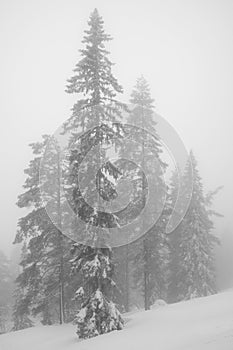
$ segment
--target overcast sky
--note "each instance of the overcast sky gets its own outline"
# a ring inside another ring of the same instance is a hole
[[[229,0],[149,0],[119,1],[102,0],[98,1],[86,0],[0,0],[0,75],[1,157],[0,201],[1,217],[0,247],[8,253],[16,231],[17,218],[25,212],[14,205],[25,178],[23,172],[31,157],[29,143],[40,140],[41,135],[45,133],[53,133],[59,125],[69,117],[74,98],[64,92],[66,79],[70,77],[75,64],[80,57],[78,50],[82,47],[81,42],[88,18],[93,9],[97,7],[105,22],[105,30],[115,38],[108,47],[111,52],[111,60],[116,63],[113,71],[125,90],[123,99],[126,103],[137,77],[143,74],[150,84],[152,95],[155,99],[156,109],[176,130],[188,148],[192,148],[199,163],[200,172],[207,190],[213,189],[220,185],[225,187],[216,199],[216,208],[226,216],[217,226],[220,234],[232,225],[233,171],[232,142],[233,120],[233,2]]]

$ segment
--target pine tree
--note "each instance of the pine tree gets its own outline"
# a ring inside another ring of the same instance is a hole
[[[105,42],[111,40],[110,36],[104,32],[102,19],[96,8],[88,21],[89,29],[85,31],[83,42],[85,47],[81,51],[81,59],[77,64],[74,70],[74,76],[68,80],[67,93],[82,94],[82,98],[73,106],[71,118],[64,124],[64,132],[72,131],[71,143],[73,147],[70,158],[71,172],[71,182],[73,186],[71,193],[71,203],[73,203],[73,209],[87,226],[82,233],[80,227],[76,226],[76,234],[85,238],[85,244],[75,244],[73,251],[74,257],[72,261],[74,270],[82,277],[82,286],[77,290],[76,297],[80,302],[80,309],[76,317],[77,333],[80,338],[88,338],[114,330],[123,328],[123,321],[120,314],[113,301],[113,288],[115,284],[113,280],[113,269],[112,250],[108,245],[104,248],[96,248],[96,241],[100,239],[96,233],[96,227],[110,227],[115,221],[113,215],[105,213],[98,214],[99,198],[94,199],[92,188],[96,185],[102,199],[107,202],[113,198],[115,193],[113,186],[107,174],[115,179],[119,178],[119,170],[110,162],[106,162],[104,167],[101,167],[101,159],[107,157],[103,144],[111,145],[112,136],[120,134],[120,126],[114,123],[120,120],[122,111],[127,108],[115,98],[118,93],[122,93],[122,88],[112,73],[112,64],[108,58],[108,53],[105,48]],[[93,207],[89,207],[83,199],[79,186],[79,179],[80,173],[83,180],[83,186],[87,198],[93,203]],[[88,160],[93,166],[92,171],[87,171],[89,162],[83,158],[93,146],[97,146],[97,152]],[[90,177],[93,173],[97,174],[97,180]],[[91,130],[80,137],[82,132],[91,129]],[[102,243],[105,247],[105,238]]]
[[[15,320],[26,320],[27,326],[27,318],[30,314],[34,315],[38,314],[42,315],[44,324],[50,324],[56,322],[57,308],[58,310],[60,323],[64,322],[65,297],[64,294],[65,284],[68,284],[70,273],[70,263],[69,265],[71,241],[66,237],[64,237],[58,228],[51,220],[46,211],[45,204],[45,200],[53,204],[53,210],[56,214],[57,223],[64,214],[61,207],[62,199],[60,195],[59,172],[59,152],[56,142],[48,136],[44,136],[42,142],[33,143],[31,146],[33,151],[34,157],[25,171],[27,175],[24,187],[26,191],[20,195],[17,203],[20,208],[29,208],[27,215],[21,218],[18,223],[18,231],[15,239],[15,243],[25,242],[24,253],[20,263],[21,267],[21,271],[17,279],[17,298],[15,308]],[[47,147],[45,172],[40,172],[41,160]],[[28,302],[26,306],[21,307],[21,303],[20,298],[23,298],[22,303]],[[67,306],[69,309],[70,297]],[[23,312],[22,316],[19,312]],[[19,328],[18,324],[15,328]]]
[[[176,288],[176,301],[210,295],[216,292],[215,263],[213,249],[219,242],[212,232],[213,228],[213,222],[211,218],[212,213],[208,207],[208,201],[203,191],[203,185],[198,171],[196,159],[191,151],[190,157],[187,163],[182,184],[183,195],[185,195],[185,191],[188,187],[187,184],[193,180],[193,188],[192,195],[189,207],[185,216],[178,228],[178,240],[176,247],[175,254],[178,254],[178,258],[175,259],[176,263],[174,279]]]
[[[122,86],[118,83],[117,79],[113,76],[112,69],[113,64],[108,58],[109,53],[105,48],[105,43],[113,39],[105,32],[103,26],[104,23],[96,8],[91,15],[88,24],[90,29],[86,31],[82,42],[86,47],[80,50],[81,56],[81,60],[76,65],[73,76],[69,79],[66,91],[71,94],[83,94],[84,98],[78,100],[74,105],[72,109],[72,115],[65,124],[66,131],[70,129],[74,130],[79,128],[83,131],[95,126],[99,126],[101,122],[105,123],[109,122],[113,123],[121,118],[121,111],[127,109],[125,105],[116,100],[116,95],[123,92]]]
[[[162,151],[161,143],[156,131],[156,123],[154,119],[154,101],[151,97],[149,85],[142,75],[137,81],[132,93],[130,101],[133,105],[132,110],[127,120],[128,123],[135,125],[140,128],[135,137],[138,141],[137,145],[125,143],[124,149],[121,152],[122,156],[130,158],[133,153],[133,158],[146,172],[148,178],[156,184],[157,193],[152,194],[158,199],[156,204],[152,207],[148,208],[143,214],[139,229],[144,232],[146,220],[151,217],[155,217],[161,208],[161,198],[164,198],[166,191],[163,182],[163,175],[167,165],[162,161],[160,156]],[[167,250],[165,246],[164,227],[164,218],[161,217],[145,235],[138,243],[133,245],[135,252],[134,256],[135,266],[134,279],[137,286],[141,291],[143,295],[145,311],[149,309],[152,302],[157,298],[161,298],[163,293],[162,290],[165,289],[165,282],[163,277],[164,271],[163,271],[166,258]],[[153,134],[154,142],[153,147],[146,147],[146,135],[145,131]],[[142,176],[142,182],[143,194],[148,190],[146,184]]]
[[[144,76],[140,76],[137,80],[134,88],[131,94],[130,102],[133,107],[130,115],[127,120],[128,122],[138,126],[141,128],[149,131],[152,130],[153,134],[157,136],[156,129],[156,122],[153,117],[155,113],[154,108],[155,110],[154,104],[154,100],[151,96],[150,89],[149,85]],[[160,145],[158,145],[157,153],[161,153]]]

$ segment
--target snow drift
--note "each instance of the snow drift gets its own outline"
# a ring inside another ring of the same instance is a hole
[[[121,331],[117,331],[80,342],[75,334],[75,326],[71,325],[57,326],[42,326],[12,333],[6,334],[0,336],[0,350],[78,350],[140,350],[144,349],[149,350],[229,350],[233,350],[233,291],[229,291],[209,297],[194,299],[190,301],[164,306],[145,312],[144,311],[126,315],[127,321],[125,328]]]

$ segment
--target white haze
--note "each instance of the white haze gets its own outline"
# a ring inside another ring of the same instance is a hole
[[[156,110],[173,125],[188,148],[192,148],[199,163],[200,172],[207,190],[214,189],[220,185],[224,185],[224,189],[216,197],[215,208],[226,217],[217,221],[217,230],[220,237],[225,233],[230,237],[232,224],[233,170],[232,144],[233,112],[233,2],[225,0],[185,0],[117,1],[39,0],[1,0],[0,5],[0,43],[1,47],[0,64],[0,89],[1,101],[0,105],[1,127],[1,169],[0,192],[1,223],[0,244],[2,249],[9,253],[16,230],[17,219],[25,213],[14,205],[25,178],[23,172],[31,157],[29,143],[40,140],[41,135],[45,133],[53,133],[62,122],[69,117],[74,97],[67,95],[64,91],[66,79],[70,77],[75,64],[79,58],[79,51],[84,30],[87,26],[87,19],[96,6],[104,19],[106,31],[115,38],[109,45],[112,60],[116,63],[114,70],[115,74],[124,88],[124,101],[127,102],[137,77],[143,74],[150,84],[152,95],[155,99]]]

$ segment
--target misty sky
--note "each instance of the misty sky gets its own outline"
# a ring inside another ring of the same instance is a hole
[[[233,184],[232,132],[233,128],[233,2],[225,0],[160,0],[109,1],[75,0],[0,0],[0,45],[1,49],[0,62],[0,101],[1,128],[0,146],[1,158],[0,200],[1,218],[0,247],[8,253],[16,231],[17,218],[24,215],[24,211],[16,207],[15,203],[25,178],[23,172],[31,157],[29,143],[39,141],[42,134],[51,134],[69,117],[74,98],[64,92],[66,79],[70,77],[75,64],[80,57],[78,50],[82,47],[81,42],[88,18],[93,9],[97,7],[105,22],[105,30],[115,38],[108,47],[111,52],[111,60],[116,63],[114,73],[124,88],[124,101],[128,102],[129,96],[138,76],[143,74],[150,84],[152,95],[155,99],[156,111],[164,117],[176,130],[188,148],[192,148],[199,163],[200,172],[207,190],[215,189],[219,185],[225,186],[216,199],[215,208],[226,216],[217,225],[220,236],[233,225],[232,212]]]

